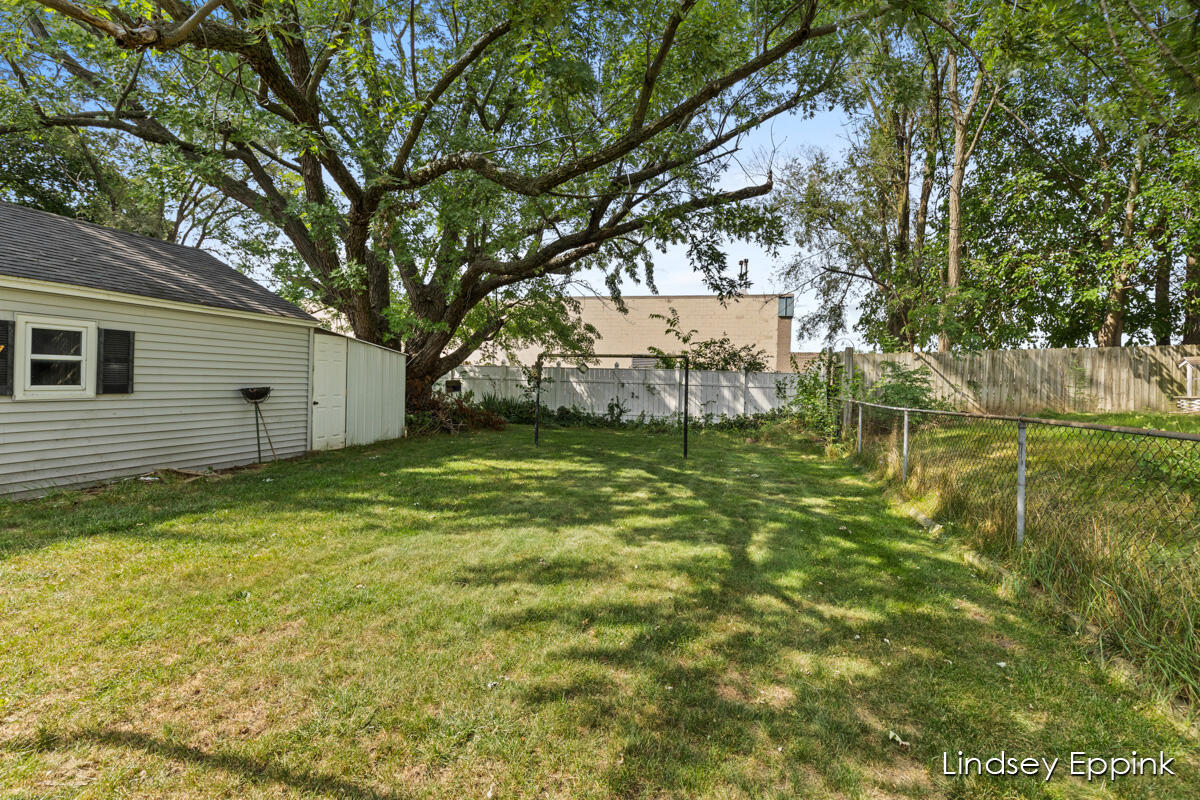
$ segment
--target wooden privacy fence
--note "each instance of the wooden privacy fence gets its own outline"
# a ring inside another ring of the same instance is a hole
[[[596,414],[611,413],[619,407],[623,419],[632,419],[644,414],[647,419],[672,417],[680,412],[682,395],[682,369],[589,368],[566,367],[543,367],[542,406],[549,408],[570,407]],[[689,412],[694,417],[715,417],[759,414],[784,406],[794,394],[794,376],[787,373],[735,372],[690,370]],[[465,366],[454,369],[438,381],[459,380],[463,392],[471,392],[477,399],[489,395],[511,399],[525,397],[531,399],[532,380],[517,366]]]
[[[992,413],[1029,414],[1044,410],[1063,412],[1168,411],[1176,409],[1174,398],[1185,393],[1184,372],[1177,366],[1185,356],[1200,356],[1200,345],[984,351],[973,354],[913,353],[851,354],[853,366],[869,386],[883,375],[883,362],[894,362],[906,368],[928,367],[935,396],[962,410]]]

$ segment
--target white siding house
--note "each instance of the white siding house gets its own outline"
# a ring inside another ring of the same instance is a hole
[[[366,443],[403,434],[404,358],[396,352],[316,331],[318,321],[205,253],[0,203],[0,497],[37,494],[56,487],[85,485],[162,468],[223,468],[257,460],[255,411],[239,392],[242,387],[271,387],[270,397],[262,404],[264,457],[291,458],[312,449]],[[343,369],[328,411],[315,405],[315,341],[340,341]],[[322,409],[325,441],[315,442],[315,409]]]

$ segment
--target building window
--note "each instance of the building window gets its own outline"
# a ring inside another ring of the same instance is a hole
[[[72,320],[18,316],[16,322],[16,341],[17,347],[15,393],[16,399],[75,399],[95,396],[96,323]]]
[[[778,299],[778,316],[781,318],[792,318],[794,315],[794,297],[790,296],[780,296]]]

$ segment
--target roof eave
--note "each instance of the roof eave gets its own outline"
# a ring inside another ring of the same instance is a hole
[[[313,328],[320,327],[320,321],[306,315],[305,318],[267,312],[251,311],[162,299],[71,284],[4,275],[0,275],[0,287],[37,291],[45,293],[116,302],[155,308],[162,308],[221,316],[275,322]]]

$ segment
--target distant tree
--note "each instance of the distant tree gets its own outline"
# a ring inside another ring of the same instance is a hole
[[[839,333],[854,324],[863,338],[884,350],[1008,347],[1032,344],[1067,346],[1200,342],[1200,132],[1200,7],[1188,0],[1039,0],[1018,4],[957,0],[915,6],[913,18],[886,17],[870,23],[873,37],[846,69],[850,141],[842,160],[818,153],[792,160],[782,172],[780,203],[800,253],[781,270],[788,284],[817,292],[816,310],[796,322],[808,334]]]
[[[802,334],[837,334],[849,329],[853,315],[859,315],[859,333],[885,350],[910,350],[926,345],[943,322],[941,268],[946,262],[944,251],[937,252],[934,227],[938,205],[948,195],[943,174],[949,159],[944,150],[950,112],[946,102],[949,61],[947,38],[931,25],[878,22],[848,73],[845,94],[851,119],[850,140],[843,160],[816,151],[793,159],[784,167],[778,201],[800,254],[782,267],[784,281],[817,294],[816,310],[796,320]]]
[[[237,205],[199,180],[157,169],[144,161],[146,146],[122,141],[118,136],[102,131],[76,131],[53,128],[42,130],[17,131],[0,136],[0,196],[2,200],[159,239],[197,247],[222,244],[227,256],[238,249],[240,236],[246,234],[247,216]]]

